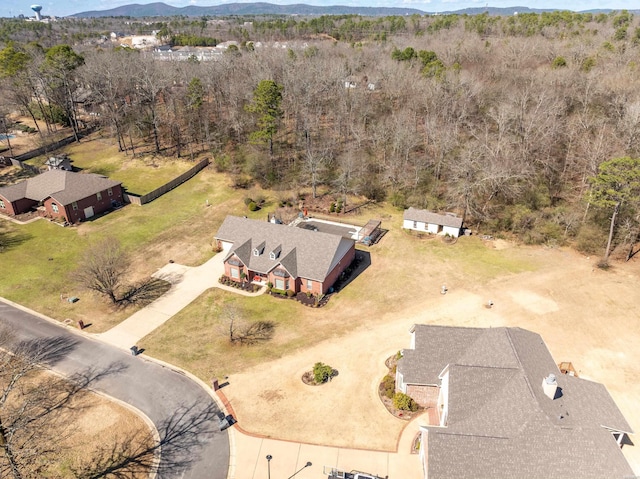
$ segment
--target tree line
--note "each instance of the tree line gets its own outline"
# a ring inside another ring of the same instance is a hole
[[[468,225],[514,235],[528,243],[562,244],[569,241],[589,253],[606,246],[612,212],[592,197],[600,166],[611,159],[640,156],[640,97],[638,81],[638,20],[625,11],[594,15],[559,12],[502,17],[449,15],[372,19],[347,16],[306,19],[264,19],[249,25],[238,21],[232,30],[244,30],[242,47],[213,61],[158,62],[152,55],[128,49],[54,46],[46,50],[18,44],[7,45],[1,54],[18,60],[0,63],[5,94],[26,113],[39,97],[44,109],[56,104],[77,124],[78,90],[87,93],[82,107],[96,112],[105,131],[110,132],[122,151],[130,155],[146,153],[192,157],[203,151],[213,152],[216,168],[231,175],[238,186],[255,181],[267,188],[322,191],[347,199],[351,194],[390,202],[400,209],[409,206],[460,213]],[[622,251],[633,251],[639,228],[637,198],[632,194],[618,211],[611,243]],[[334,30],[350,26],[350,41],[335,41]],[[268,38],[291,38],[275,49]],[[205,36],[208,25],[191,26]]]

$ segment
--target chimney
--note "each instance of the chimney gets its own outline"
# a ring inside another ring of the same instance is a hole
[[[557,385],[556,376],[552,373],[547,376],[547,377],[543,379],[542,384],[543,391],[547,397],[553,400],[555,397],[557,389]]]

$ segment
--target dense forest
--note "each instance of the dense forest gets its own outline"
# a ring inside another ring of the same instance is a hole
[[[183,17],[145,22],[116,19],[68,19],[48,25],[5,19],[0,22],[0,76],[4,116],[17,109],[39,120],[43,133],[51,122],[65,120],[77,129],[85,126],[78,109],[89,110],[127,155],[187,156],[211,151],[217,170],[229,173],[239,187],[256,182],[266,188],[295,190],[305,188],[343,196],[359,195],[403,208],[409,206],[459,213],[467,223],[489,233],[511,234],[530,244],[573,244],[585,252],[602,252],[611,233],[611,250],[621,258],[631,258],[640,233],[640,162],[630,159],[640,157],[640,27],[636,17],[625,11],[599,15],[558,12],[505,17],[454,15],[365,18],[360,16],[195,18]],[[154,28],[165,38],[208,38],[239,43],[211,61],[157,61],[150,53],[114,46],[104,39],[113,28],[140,34]]]

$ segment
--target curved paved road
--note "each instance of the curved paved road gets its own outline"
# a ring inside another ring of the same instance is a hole
[[[19,341],[36,342],[40,346],[44,345],[50,352],[50,367],[66,376],[79,375],[98,376],[90,387],[123,401],[141,410],[154,422],[163,440],[161,468],[158,476],[162,478],[207,479],[226,479],[228,471],[230,451],[228,433],[219,431],[216,414],[220,411],[213,399],[198,385],[184,375],[145,359],[141,356],[135,357],[115,347],[73,332],[0,301],[0,323],[9,326]]]

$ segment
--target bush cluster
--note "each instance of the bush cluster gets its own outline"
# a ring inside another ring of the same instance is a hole
[[[333,369],[332,367],[321,362],[316,362],[313,368],[313,373],[315,382],[319,384],[326,382],[333,376]]]
[[[415,412],[418,408],[418,404],[409,396],[401,392],[397,392],[393,397],[393,402],[396,409],[406,411],[410,411]]]
[[[383,379],[381,386],[382,392],[386,397],[390,399],[394,399],[395,391],[395,378],[390,375],[386,375]]]

